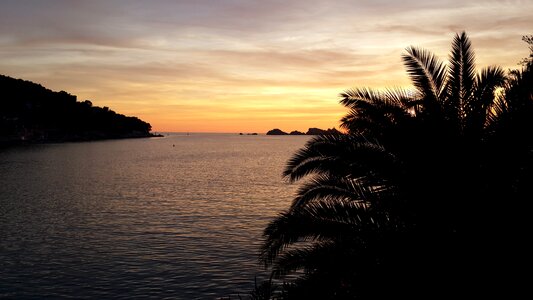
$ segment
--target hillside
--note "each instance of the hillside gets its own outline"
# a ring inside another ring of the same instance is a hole
[[[54,92],[38,84],[32,82],[0,75],[0,88],[2,96],[0,102],[0,144],[7,144],[23,142],[56,142],[141,137],[154,136],[150,133],[151,125],[135,117],[124,116],[113,111],[106,107],[93,106],[89,99],[82,102],[77,101],[77,97],[64,91]]]

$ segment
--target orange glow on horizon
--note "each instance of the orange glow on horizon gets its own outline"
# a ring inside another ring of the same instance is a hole
[[[63,90],[78,96],[78,101],[91,100],[96,106],[106,106],[121,114],[135,116],[150,123],[155,132],[252,132],[263,133],[274,128],[304,131],[311,127],[326,128],[336,127],[346,111],[339,103],[339,93],[354,87],[386,88],[411,86],[400,59],[406,47],[413,45],[427,49],[446,61],[453,35],[464,30],[470,35],[477,58],[478,70],[489,65],[498,65],[506,69],[515,69],[519,61],[528,55],[528,48],[521,40],[522,35],[532,34],[523,29],[533,28],[533,0],[510,5],[504,2],[475,0],[465,2],[456,0],[434,1],[422,4],[409,1],[401,4],[391,1],[314,1],[258,2],[220,0],[215,2],[159,1],[126,5],[115,2],[83,2],[53,1],[46,4],[36,1],[31,6],[15,0],[2,5],[0,20],[10,26],[0,26],[0,74],[32,81],[56,91]]]

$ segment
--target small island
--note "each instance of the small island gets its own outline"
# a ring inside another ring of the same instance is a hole
[[[274,129],[273,129],[267,132],[266,135],[287,135],[289,134],[277,128],[276,128]]]
[[[291,135],[305,135],[305,133],[295,130],[293,131],[292,131],[288,134]]]
[[[107,107],[93,106],[92,101],[86,100],[81,102],[77,101],[77,97],[64,91],[56,92],[35,83],[2,75],[0,75],[0,88],[3,94],[0,112],[0,145],[7,145],[23,143],[36,143],[82,141],[109,139],[134,138],[161,136],[150,133],[152,125],[136,117],[120,115]]]
[[[289,133],[283,131],[277,128],[267,131],[266,135],[315,135],[336,134],[341,134],[341,132],[334,128],[327,129],[325,130],[317,128],[309,128],[307,132],[305,133],[296,130]]]

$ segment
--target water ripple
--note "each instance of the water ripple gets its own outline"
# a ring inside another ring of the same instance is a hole
[[[102,298],[127,299],[211,299],[249,290],[253,285],[254,275],[264,276],[256,257],[262,230],[267,222],[290,203],[296,187],[285,184],[280,176],[285,162],[291,154],[305,143],[308,137],[287,137],[212,135],[175,136],[161,138],[34,146],[0,151],[0,298],[32,299],[37,298],[87,299]]]

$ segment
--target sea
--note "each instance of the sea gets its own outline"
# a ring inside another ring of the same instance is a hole
[[[245,297],[253,288],[256,277],[258,282],[268,277],[268,273],[258,261],[259,248],[262,242],[262,232],[269,221],[289,207],[298,187],[282,179],[282,171],[288,159],[309,140],[309,136],[277,136],[197,133],[168,133],[162,137],[71,143],[31,145],[0,149],[0,299],[213,299]]]

